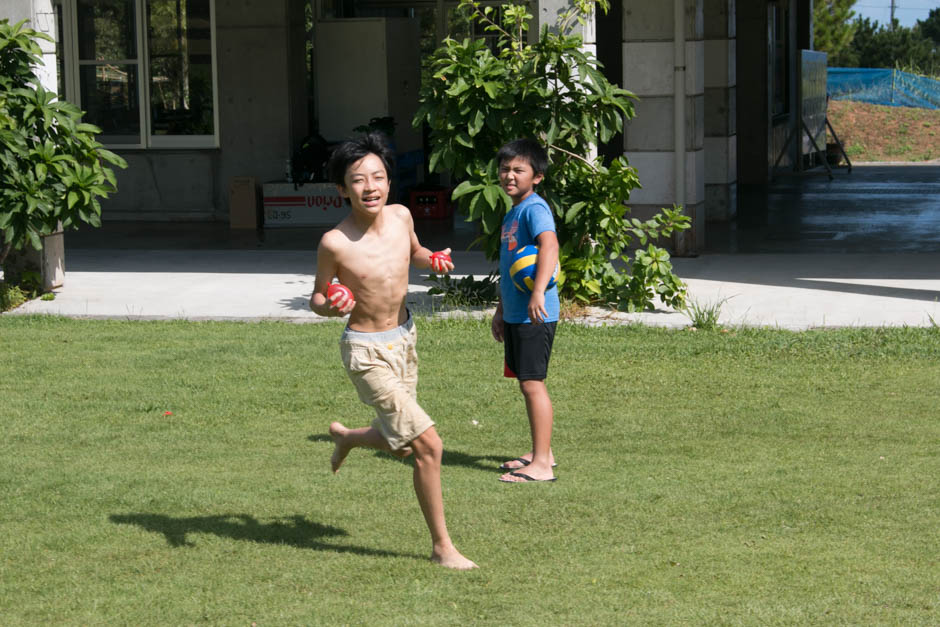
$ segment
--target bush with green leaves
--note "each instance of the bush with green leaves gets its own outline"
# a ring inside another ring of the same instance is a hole
[[[432,77],[421,89],[421,104],[413,124],[429,126],[431,148],[428,167],[434,172],[449,172],[459,182],[453,196],[469,219],[481,223],[483,250],[491,260],[498,255],[501,222],[512,202],[499,185],[495,154],[505,142],[522,137],[538,138],[547,148],[551,165],[539,191],[554,212],[561,247],[559,284],[563,297],[585,303],[601,303],[632,311],[651,308],[654,296],[677,308],[685,301],[685,286],[672,271],[668,252],[650,243],[691,225],[679,207],[665,209],[648,221],[628,217],[630,192],[641,185],[636,172],[623,155],[607,163],[603,157],[595,155],[598,142],[607,142],[623,130],[623,120],[634,117],[633,94],[606,79],[596,58],[583,50],[582,39],[575,31],[597,7],[606,11],[608,0],[575,0],[572,6],[560,14],[553,28],[544,27],[535,42],[528,42],[527,25],[532,18],[525,6],[507,4],[498,9],[473,0],[461,0],[459,7],[467,18],[492,34],[492,38],[445,39],[432,58]],[[644,247],[631,256],[636,241]]]
[[[25,293],[21,287],[0,281],[0,312],[4,312],[18,307],[32,297]]]
[[[0,234],[0,266],[11,252],[28,247],[41,248],[41,237],[57,231],[60,224],[63,229],[76,228],[81,224],[100,226],[100,199],[117,190],[114,173],[105,163],[124,168],[126,164],[122,158],[105,149],[94,139],[101,129],[81,122],[82,112],[42,87],[32,69],[43,62],[38,40],[50,38],[24,26],[25,21],[12,25],[6,20],[0,20]]]
[[[43,283],[41,273],[34,271],[26,270],[18,273],[16,283],[4,281],[0,281],[0,312],[8,311],[16,308],[24,303],[41,295],[46,296],[42,292]],[[55,296],[50,291],[49,296]]]

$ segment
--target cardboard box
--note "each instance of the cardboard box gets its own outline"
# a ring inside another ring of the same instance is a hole
[[[258,206],[258,196],[256,179],[252,177],[235,177],[230,181],[229,212],[231,229],[257,229],[260,225]]]
[[[264,227],[268,228],[306,226],[334,226],[349,214],[349,208],[333,184],[325,183],[307,183],[300,185],[279,182],[263,184]]]

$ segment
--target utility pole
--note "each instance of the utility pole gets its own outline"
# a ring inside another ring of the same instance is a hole
[[[896,0],[891,0],[890,9],[890,30],[894,30],[895,26],[894,24],[895,18]]]

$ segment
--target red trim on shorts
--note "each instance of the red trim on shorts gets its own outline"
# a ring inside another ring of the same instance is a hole
[[[504,361],[504,377],[507,378],[517,378],[517,376],[508,366]]]

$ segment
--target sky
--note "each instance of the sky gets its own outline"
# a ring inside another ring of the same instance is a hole
[[[925,20],[931,9],[940,8],[940,0],[895,0],[895,17],[902,26],[911,27],[919,20]],[[872,22],[877,21],[884,26],[890,22],[890,12],[891,0],[857,0],[852,10],[856,13],[856,17],[869,18]]]

